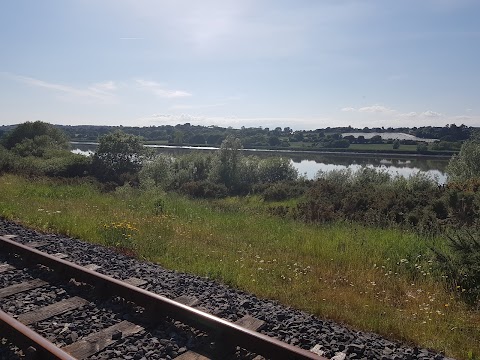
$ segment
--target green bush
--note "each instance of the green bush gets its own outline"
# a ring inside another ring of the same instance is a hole
[[[261,182],[270,183],[289,180],[295,180],[298,176],[298,172],[288,158],[276,157],[270,157],[260,160],[258,167],[258,177]]]
[[[467,302],[473,305],[479,305],[480,297],[480,234],[478,230],[474,231],[462,230],[453,235],[448,235],[451,250],[451,254],[445,254],[440,252],[435,249],[432,249],[436,254],[439,265],[449,280],[453,290],[457,291]]]
[[[480,138],[476,137],[464,143],[461,148],[460,152],[452,157],[446,170],[450,181],[463,181],[480,178]]]
[[[146,162],[143,166],[139,173],[139,177],[142,184],[150,181],[155,186],[165,188],[171,184],[173,176],[173,168],[174,160],[171,156],[160,154],[151,161]]]
[[[305,198],[309,199],[298,204],[296,213],[298,217],[310,222],[327,222],[343,220],[356,221],[367,224],[381,226],[398,225],[415,227],[419,231],[439,231],[442,224],[440,220],[444,220],[448,214],[447,206],[438,187],[434,181],[425,176],[418,174],[408,179],[399,176],[392,177],[384,171],[370,168],[364,168],[354,173],[348,170],[337,171],[329,173],[318,173],[317,179],[307,191]]]
[[[185,194],[194,198],[225,198],[228,194],[228,190],[226,186],[222,184],[218,184],[208,181],[191,181],[185,183],[180,187],[179,191],[184,194]]]
[[[255,188],[255,191],[262,194],[264,201],[281,201],[293,198],[298,198],[304,195],[308,188],[310,182],[308,180],[306,181],[298,180],[300,181],[292,181],[278,182],[270,184],[263,184]]]
[[[15,161],[15,156],[9,151],[2,146],[0,144],[0,174],[13,170],[14,165]]]

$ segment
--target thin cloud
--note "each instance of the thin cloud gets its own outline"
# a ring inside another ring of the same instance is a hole
[[[425,119],[431,119],[444,117],[445,115],[441,113],[430,110],[426,110],[428,111],[420,112],[413,112],[403,113],[399,114],[399,116],[404,118]]]
[[[98,83],[95,84],[90,88],[98,91],[113,91],[117,90],[117,86],[115,82],[111,81],[106,81],[108,82]]]
[[[350,112],[363,113],[378,114],[391,117],[393,116],[403,118],[420,118],[424,119],[431,118],[440,118],[446,116],[443,114],[432,110],[428,110],[421,112],[416,112],[414,111],[405,113],[401,113],[397,110],[381,105],[374,105],[370,106],[362,107],[358,109],[351,107],[346,107],[341,109],[342,112]]]
[[[165,89],[162,84],[158,83],[154,81],[141,79],[136,79],[135,81],[138,86],[153,93],[155,95],[162,98],[180,98],[192,96],[192,94],[185,91],[177,90]]]
[[[421,112],[421,116],[423,116],[429,118],[441,117],[445,115],[442,114],[434,111],[428,110],[422,113]]]
[[[184,114],[179,115],[171,114],[153,114],[151,115],[142,117],[135,119],[135,123],[145,126],[174,125],[184,123],[190,123],[194,125],[231,127],[238,128],[243,126],[250,127],[264,127],[262,128],[289,127],[295,129],[313,129],[330,126],[334,126],[335,120],[330,118],[322,117],[249,117],[225,116],[215,116]]]
[[[76,99],[107,103],[115,102],[115,96],[111,91],[116,89],[115,83],[112,81],[101,83],[97,83],[84,89],[74,87],[62,84],[49,82],[30,77],[18,75],[11,75],[14,79],[18,81],[34,87],[44,88],[70,97]]]
[[[362,107],[358,109],[357,109],[353,107],[345,107],[341,109],[339,109],[343,112],[348,112],[369,113],[395,113],[396,111],[387,107],[380,105],[373,105],[371,106]]]
[[[369,113],[391,113],[396,111],[394,110],[381,105],[372,105],[374,106],[369,106],[360,108],[359,107],[358,112]]]
[[[405,114],[400,114],[401,117],[405,117],[410,118],[416,117],[419,115],[417,114],[419,113],[415,112],[411,111],[413,112],[403,113]]]
[[[142,40],[145,38],[139,37],[122,37],[118,39],[122,40]]]

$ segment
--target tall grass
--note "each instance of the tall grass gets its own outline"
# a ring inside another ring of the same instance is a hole
[[[166,267],[216,279],[236,287],[310,312],[316,315],[345,323],[361,330],[378,332],[388,337],[435,349],[460,358],[466,358],[480,354],[480,314],[468,308],[459,300],[457,294],[446,291],[441,274],[436,273],[430,246],[447,251],[445,243],[441,238],[423,238],[411,232],[389,229],[380,229],[349,223],[315,226],[269,216],[262,211],[262,202],[256,198],[233,198],[212,202],[191,200],[155,189],[141,190],[122,187],[114,193],[100,193],[93,184],[72,182],[67,184],[44,179],[33,181],[6,174],[0,178],[0,215],[43,230],[59,232],[101,244],[116,243],[105,236],[105,229],[116,223],[133,230],[128,234],[134,245],[133,249],[140,258],[159,263]]]

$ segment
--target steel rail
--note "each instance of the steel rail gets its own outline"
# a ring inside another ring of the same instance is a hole
[[[11,342],[15,341],[15,345],[20,346],[25,349],[28,357],[32,359],[45,360],[55,359],[66,360],[77,360],[74,357],[62,350],[46,339],[41,336],[25,325],[0,310],[0,335],[7,337]]]
[[[90,284],[103,292],[110,294],[115,294],[146,308],[156,317],[168,316],[204,331],[216,334],[221,341],[222,345],[238,346],[268,358],[281,359],[304,359],[327,360],[325,358],[306,350],[290,345],[279,340],[257,332],[249,330],[233,323],[215,316],[174,301],[165,297],[131,285],[111,277],[88,269],[68,261],[64,260],[11,240],[0,235],[1,248],[20,255],[24,258],[46,266],[56,271],[62,276]]]

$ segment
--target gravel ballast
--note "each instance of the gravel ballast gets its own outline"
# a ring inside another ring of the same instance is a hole
[[[199,301],[198,305],[201,309],[234,322],[247,314],[265,321],[265,325],[260,332],[305,349],[310,349],[317,345],[316,349],[327,358],[338,360],[345,359],[379,359],[383,360],[446,359],[442,354],[388,340],[376,334],[356,331],[331,321],[323,320],[306,313],[282,305],[275,301],[265,300],[208,279],[165,269],[158,265],[139,261],[101,246],[90,244],[80,240],[52,234],[44,234],[5,220],[0,220],[0,235],[17,235],[14,240],[23,243],[35,241],[49,242],[38,250],[53,254],[58,253],[69,254],[67,259],[80,265],[95,264],[101,267],[95,271],[120,279],[135,277],[149,282],[141,287],[172,299],[182,295],[195,296]],[[145,330],[133,336],[123,339],[112,347],[90,358],[97,359],[125,358],[130,359],[170,359],[190,349],[195,349],[202,341],[197,331],[182,328],[182,324],[167,320],[161,327]],[[95,315],[98,320],[98,327],[111,325],[124,319],[129,320],[141,315],[118,299],[108,299],[108,304],[94,303],[59,316],[54,327],[45,321],[36,324],[34,329],[44,335],[62,333],[66,323],[75,333],[72,340],[71,334],[52,339],[62,346],[86,335],[83,324],[87,319],[92,322],[91,312],[106,311]],[[32,292],[12,299],[0,299],[1,310],[14,314],[34,309],[39,305],[31,300],[40,298],[42,306],[66,298],[79,289],[70,289],[53,283],[44,290],[36,289]],[[18,270],[0,273],[0,287],[35,277],[35,272]],[[11,347],[0,344],[0,358],[11,358],[15,352]],[[252,358],[250,354],[240,353],[240,357]],[[122,308],[114,314],[111,309]],[[6,261],[1,255],[0,262]]]

